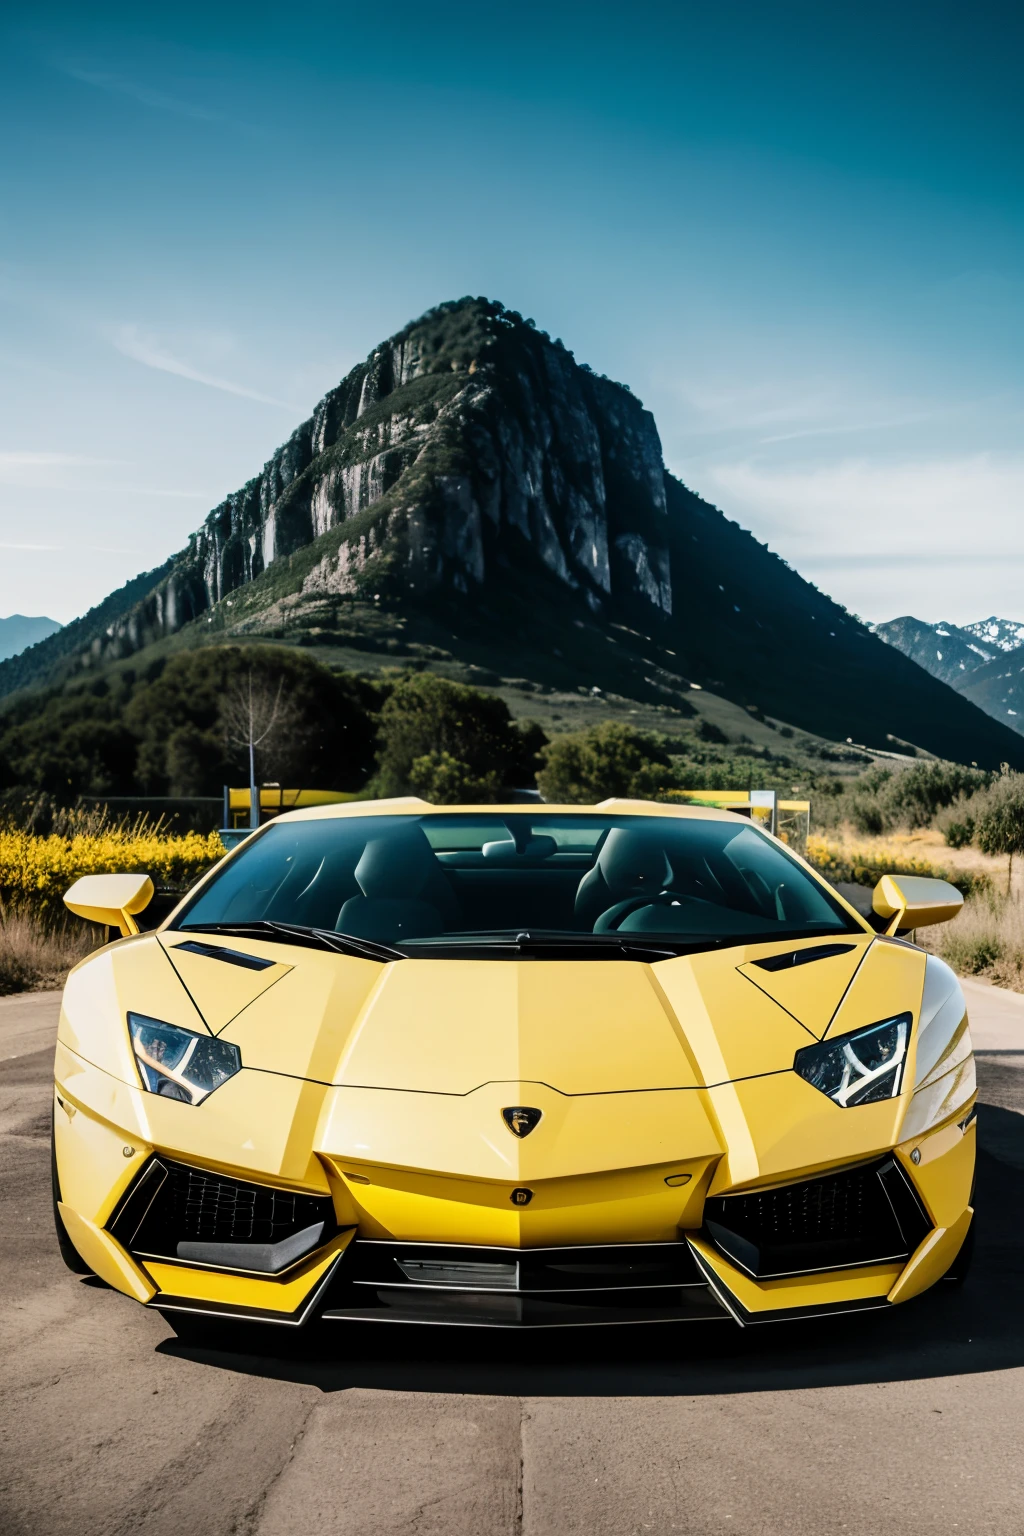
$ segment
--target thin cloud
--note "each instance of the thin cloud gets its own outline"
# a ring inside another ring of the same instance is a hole
[[[186,118],[192,121],[214,123],[227,121],[225,114],[151,88],[144,84],[113,74],[89,70],[66,64],[56,64],[58,71],[68,77],[97,89],[133,100],[147,107]]]
[[[705,468],[694,486],[778,551],[798,570],[822,580],[832,594],[857,612],[888,618],[893,613],[939,614],[959,623],[986,612],[1020,613],[1020,575],[1024,561],[1024,454],[982,454],[896,461],[852,457],[825,465],[770,468],[750,461],[718,462]]]
[[[123,461],[98,458],[61,452],[11,451],[0,451],[0,471],[7,468],[19,469],[28,468],[72,467],[88,467],[100,465],[109,465]]]
[[[923,411],[910,414],[898,415],[885,419],[846,424],[835,424],[817,427],[810,427],[760,438],[759,442],[763,445],[785,442],[815,437],[827,437],[884,431],[932,420],[939,415],[949,414],[949,411]]]
[[[143,333],[135,326],[121,326],[114,335],[113,344],[121,354],[147,367],[174,375],[222,392],[291,411],[296,409],[291,403],[272,397],[231,380],[207,373],[165,351],[155,339]]]

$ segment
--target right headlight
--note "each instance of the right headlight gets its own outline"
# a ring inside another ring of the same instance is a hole
[[[794,1071],[842,1108],[877,1102],[898,1096],[901,1088],[912,1022],[910,1013],[905,1013],[848,1034],[798,1050],[794,1059]]]
[[[147,1091],[194,1105],[201,1102],[225,1081],[241,1069],[240,1051],[235,1045],[208,1035],[201,1035],[161,1021],[129,1012],[127,1017],[132,1046],[142,1083]]]

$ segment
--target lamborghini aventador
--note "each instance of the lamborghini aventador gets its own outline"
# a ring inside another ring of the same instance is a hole
[[[946,883],[886,875],[865,918],[780,840],[734,812],[640,802],[450,808],[407,799],[303,810],[275,818],[219,862],[154,932],[135,923],[154,892],[145,875],[84,877],[66,895],[70,910],[123,934],[76,966],[64,991],[55,1064],[53,1179],[55,1220],[65,1262],[162,1312],[293,1325],[319,1320],[516,1327],[732,1319],[741,1325],[902,1304],[944,1277],[963,1278],[969,1258],[975,1149],[975,1072],[963,994],[952,971],[907,935],[956,914],[961,896]]]

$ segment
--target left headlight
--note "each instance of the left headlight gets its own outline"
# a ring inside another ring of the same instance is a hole
[[[898,1096],[901,1088],[911,1028],[911,1014],[902,1014],[862,1029],[797,1051],[794,1060],[794,1071],[842,1108],[880,1101]]]
[[[127,1017],[132,1046],[143,1086],[147,1091],[194,1105],[200,1103],[221,1084],[239,1071],[242,1064],[238,1046],[207,1035],[202,1035],[144,1016],[129,1012]]]

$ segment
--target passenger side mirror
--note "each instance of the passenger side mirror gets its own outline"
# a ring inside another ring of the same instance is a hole
[[[124,937],[140,932],[134,916],[146,908],[154,894],[154,886],[150,876],[136,873],[92,875],[82,877],[65,893],[64,901],[69,910],[83,919],[102,926],[117,927]]]
[[[924,927],[950,920],[958,915],[963,905],[963,896],[953,885],[941,879],[904,875],[885,875],[878,881],[873,894],[873,911],[883,919],[891,919],[885,930],[887,934]]]

